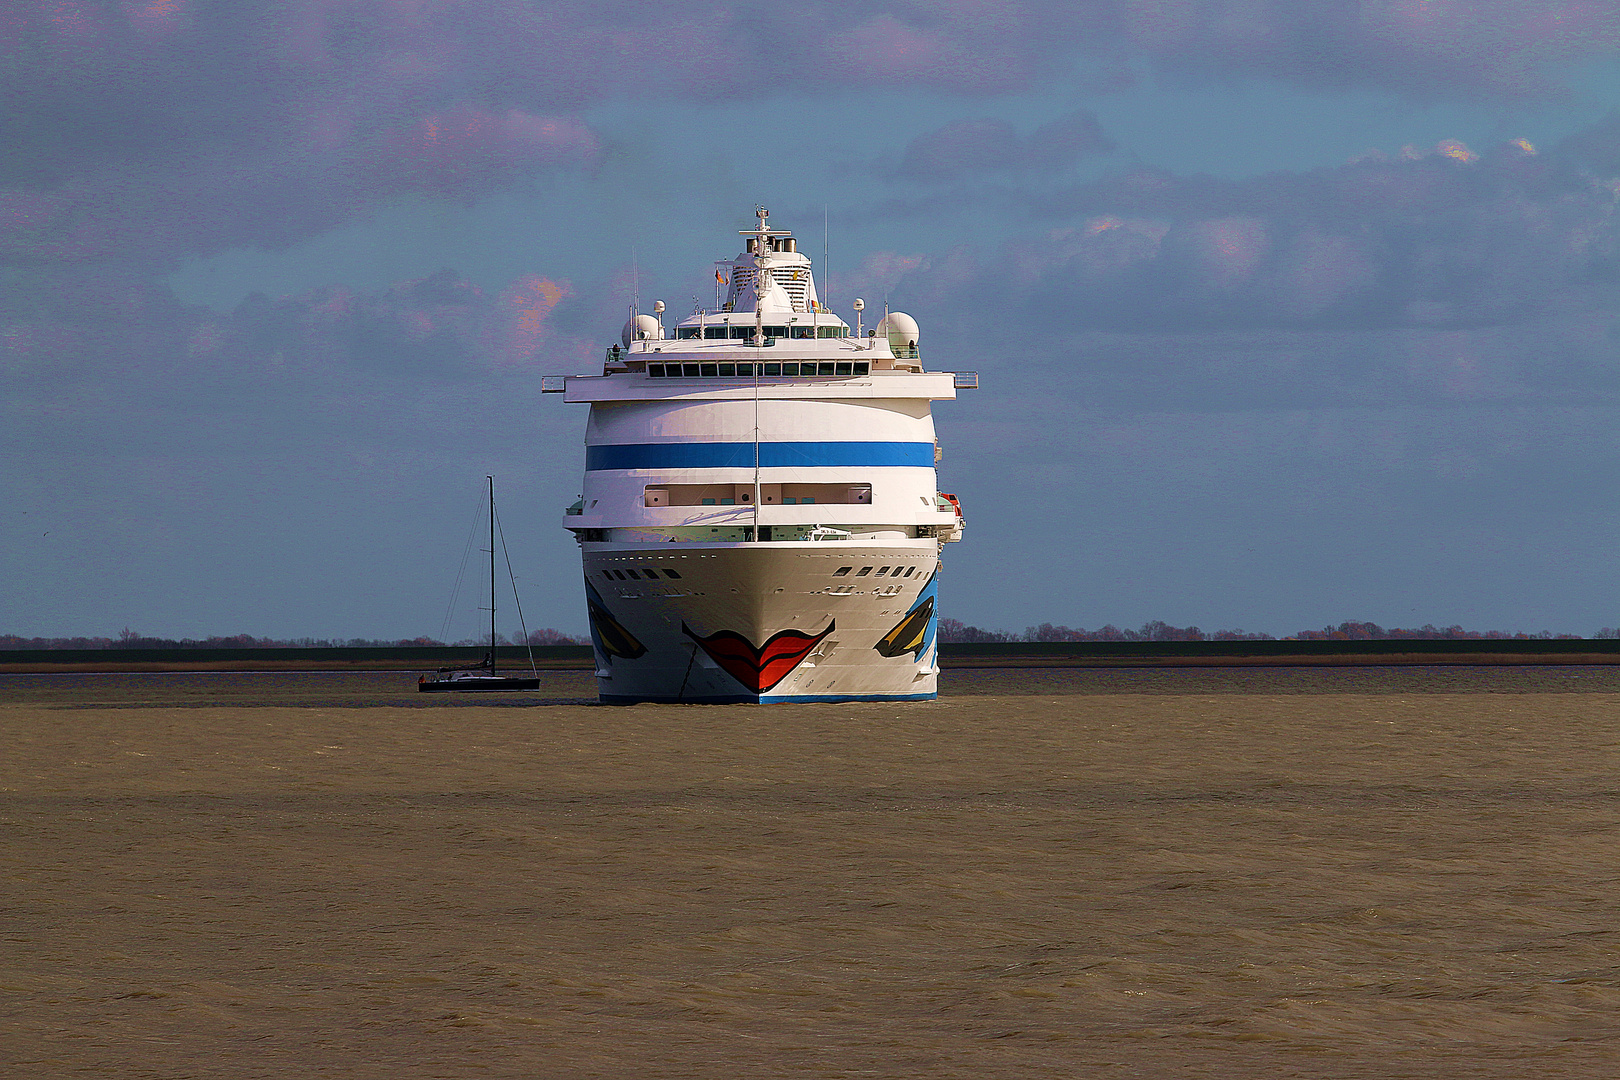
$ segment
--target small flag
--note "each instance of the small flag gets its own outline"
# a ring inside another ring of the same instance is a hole
[[[727,282],[721,271],[717,267],[715,274],[716,279],[718,284],[723,285],[727,284]]]

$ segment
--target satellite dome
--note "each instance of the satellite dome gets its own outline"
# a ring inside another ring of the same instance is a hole
[[[634,340],[660,340],[664,337],[662,326],[654,316],[646,314],[640,314],[627,321],[621,333],[621,341],[627,349]]]
[[[887,313],[877,326],[878,335],[886,336],[892,348],[916,348],[919,340],[919,327],[914,318],[904,312],[892,311]]]

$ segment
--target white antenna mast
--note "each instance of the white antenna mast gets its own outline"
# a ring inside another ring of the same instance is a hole
[[[756,206],[758,221],[755,249],[755,350],[764,348],[762,302],[769,274],[765,252],[769,242],[767,223],[768,211],[762,206]],[[759,508],[761,499],[759,401],[759,379],[762,355],[756,350],[753,365],[754,456],[753,511],[753,541],[760,542]]]
[[[768,210],[762,206],[756,206],[756,214],[758,218],[755,246],[755,335],[754,344],[757,349],[763,347],[762,301],[769,282],[768,260],[766,255],[770,233],[767,227]]]

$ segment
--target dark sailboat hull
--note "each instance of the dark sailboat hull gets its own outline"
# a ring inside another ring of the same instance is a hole
[[[533,691],[539,689],[539,680],[531,678],[477,677],[473,678],[451,679],[432,681],[419,681],[418,690],[425,693],[447,692]]]

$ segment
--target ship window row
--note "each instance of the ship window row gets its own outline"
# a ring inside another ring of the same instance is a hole
[[[903,568],[894,566],[892,576],[896,578],[911,578],[916,571],[916,566],[910,566]],[[854,570],[854,566],[845,566],[837,569],[832,576],[838,577],[847,576]],[[875,578],[890,575],[891,567],[886,565],[876,569]],[[854,576],[861,577],[872,574],[874,567],[869,565],[860,569]]]
[[[843,325],[823,326],[776,325],[761,327],[763,334],[766,338],[808,339],[844,338],[849,336],[849,328]],[[697,339],[714,340],[753,340],[755,327],[744,324],[724,324],[715,326],[693,327],[676,327],[677,340]]]
[[[658,572],[655,568],[642,567],[640,576],[634,568],[628,568],[624,570],[603,569],[601,572],[603,577],[609,580],[615,579],[622,581],[627,579],[640,580],[643,574],[647,580],[658,580]],[[665,568],[663,572],[664,576],[671,579],[677,579],[682,576],[675,570]]]
[[[760,488],[761,505],[870,505],[872,500],[871,484],[809,483],[761,483]],[[648,507],[681,506],[719,506],[752,505],[755,487],[751,484],[661,484],[645,486],[644,491],[644,505]]]
[[[870,374],[870,361],[845,361],[837,362],[821,361],[816,362],[726,363],[649,363],[647,369],[648,376],[653,378],[752,377],[756,374],[767,377],[776,376],[864,376]]]

